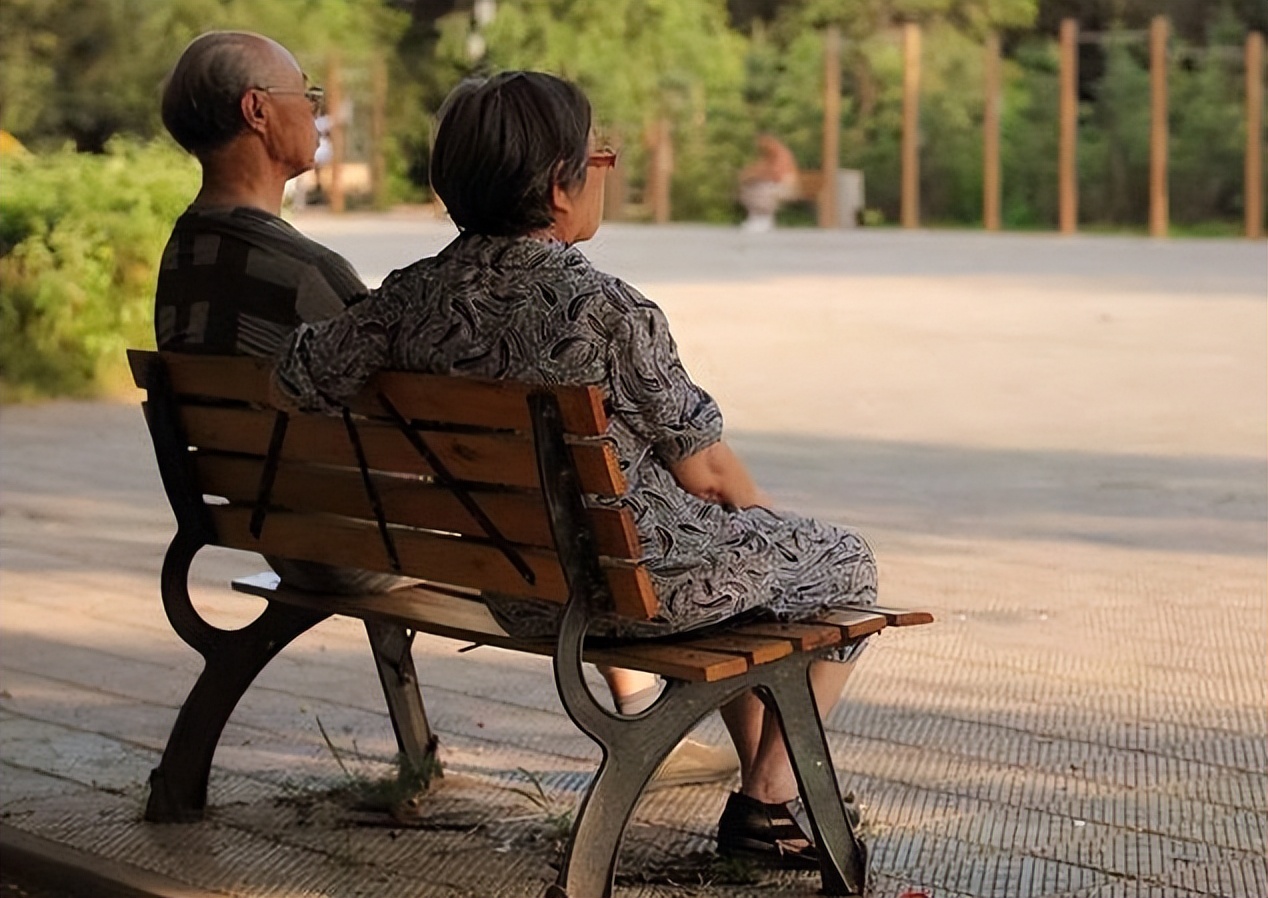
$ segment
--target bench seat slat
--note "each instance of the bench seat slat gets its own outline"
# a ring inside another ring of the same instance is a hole
[[[767,637],[749,636],[733,633],[725,633],[691,640],[691,644],[698,648],[730,654],[738,654],[746,658],[750,665],[768,663],[791,654],[794,650],[792,643],[785,639],[776,639]]]
[[[829,623],[840,627],[844,636],[848,640],[878,632],[888,626],[888,619],[883,615],[864,610],[837,610],[828,612],[817,618],[818,622]]]
[[[693,648],[690,643],[672,644],[646,642],[615,647],[609,646],[586,654],[596,659],[595,663],[628,668],[651,670],[650,664],[656,666],[655,672],[669,678],[693,681],[715,682],[745,673],[750,667],[747,659],[738,655]]]
[[[234,580],[233,589],[259,597],[360,618],[376,618],[421,631],[461,641],[548,656],[553,653],[554,643],[546,640],[520,641],[507,634],[477,597],[462,597],[422,586],[400,589],[389,593],[358,596],[313,593],[279,587],[277,574],[267,572]],[[724,647],[725,643],[779,645],[782,658],[794,650],[791,640],[742,634],[754,625],[742,625],[731,630],[711,631],[708,635],[679,644],[632,642],[625,645],[587,648],[584,658],[589,663],[610,664],[696,682],[742,674],[750,665],[767,662],[743,657]],[[719,657],[730,654],[732,659],[726,663]],[[826,630],[840,629],[827,625]]]
[[[530,439],[525,435],[439,432],[422,432],[427,444],[455,479],[528,488],[539,487],[534,450]],[[189,444],[216,451],[265,456],[276,419],[273,411],[211,406],[184,405],[180,415]],[[357,460],[343,421],[339,418],[308,415],[290,418],[280,460],[355,467]],[[362,421],[357,426],[370,468],[398,473],[432,475],[434,471],[401,433],[393,425]],[[596,440],[571,447],[584,491],[604,496],[620,496],[626,489],[613,446],[605,440]]]
[[[372,520],[374,514],[359,470],[287,462],[279,463],[270,495],[270,505],[287,510],[320,512]],[[486,535],[483,528],[447,488],[422,479],[376,473],[371,476],[388,522],[479,537]],[[553,549],[553,539],[540,491],[483,490],[472,486],[470,495],[506,539],[513,543]],[[223,497],[233,503],[255,503],[264,467],[264,459],[199,452],[195,459],[203,493]],[[635,560],[641,555],[638,537],[631,515],[625,509],[598,507],[587,509],[601,555]]]
[[[233,581],[234,590],[273,600],[360,618],[373,617],[432,634],[467,642],[548,656],[554,652],[553,640],[527,641],[514,639],[499,625],[479,599],[461,597],[420,586],[396,590],[389,593],[360,596],[315,593],[279,588],[277,575],[267,572]],[[583,655],[588,663],[615,665],[696,682],[722,679],[744,673],[750,664],[737,655],[699,650],[688,643],[682,646],[642,642],[614,647],[589,647]]]
[[[549,389],[560,400],[565,432],[581,436],[600,436],[608,427],[600,389],[590,386],[561,386],[539,387],[514,382],[397,372],[381,372],[350,404],[355,411],[386,418],[375,396],[380,389],[406,418],[442,423],[524,430],[532,429],[525,398],[533,389]],[[160,356],[166,365],[172,386],[178,395],[207,397],[270,405],[269,380],[272,362],[268,359],[167,352],[155,353],[128,351],[137,387],[148,387],[147,357]]]
[[[902,627],[928,624],[934,621],[933,615],[927,611],[899,609],[879,606],[858,606],[863,610],[885,616],[889,626]]]
[[[800,651],[806,651],[833,646],[841,643],[844,639],[841,629],[837,626],[801,623],[757,622],[746,624],[736,628],[736,632],[742,634],[787,639]]]
[[[535,585],[528,584],[499,550],[487,543],[393,527],[391,533],[404,575],[465,588],[564,603],[569,592],[555,553],[533,548],[522,548],[521,555],[537,577]],[[273,512],[266,517],[259,540],[250,533],[250,509],[233,506],[208,506],[221,546],[281,557],[393,573],[378,527],[368,522],[336,517]],[[655,615],[658,607],[647,573],[643,568],[609,563],[604,569],[615,604],[621,614],[643,620]]]
[[[394,623],[410,628],[467,642],[547,655],[553,653],[554,643],[548,640],[532,641],[516,640],[503,629],[477,596],[463,597],[421,586],[408,587],[385,593],[358,595],[313,592],[282,588],[277,574],[269,571],[236,579],[231,585],[237,591],[284,603],[360,618],[373,618]]]

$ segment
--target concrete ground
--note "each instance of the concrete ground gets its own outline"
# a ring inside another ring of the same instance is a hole
[[[863,528],[879,555],[884,601],[934,610],[937,625],[878,637],[827,723],[841,780],[864,801],[878,897],[913,891],[943,898],[1268,896],[1268,600],[1264,568],[1268,545],[1268,254],[1263,243],[936,233],[784,231],[756,236],[713,228],[610,226],[586,250],[599,265],[627,278],[666,308],[689,371],[721,401],[732,442],[780,504]],[[532,896],[548,882],[562,825],[597,756],[562,714],[542,661],[421,637],[416,652],[429,710],[442,738],[448,774],[413,827],[358,806],[374,779],[387,774],[394,745],[361,630],[336,620],[305,636],[266,671],[230,721],[212,772],[209,820],[181,827],[141,823],[146,779],[200,663],[163,619],[156,577],[172,524],[136,405],[70,402],[4,409],[0,421],[0,825],[6,864],[32,853],[151,894],[309,896]],[[645,800],[623,850],[618,896],[811,895],[817,879],[714,864],[707,853],[726,785],[657,792]],[[349,256],[370,281],[445,244],[448,226],[415,215],[337,219],[312,215],[298,223]],[[243,624],[260,606],[223,588],[229,577],[261,568],[253,556],[208,551],[197,567],[200,607],[222,626]],[[715,720],[700,735],[724,738]]]

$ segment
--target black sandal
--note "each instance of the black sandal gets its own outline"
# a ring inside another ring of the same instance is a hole
[[[744,857],[781,869],[818,870],[819,865],[818,853],[811,834],[813,830],[800,797],[785,803],[767,804],[737,792],[731,794],[718,825],[717,846],[718,854],[725,857]],[[859,811],[851,796],[842,800],[852,829],[859,826]]]

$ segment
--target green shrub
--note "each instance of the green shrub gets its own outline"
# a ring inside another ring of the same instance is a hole
[[[9,400],[40,396],[100,394],[120,382],[125,367],[124,348],[153,344],[152,311],[158,261],[173,223],[198,188],[197,165],[173,147],[164,144],[140,145],[114,142],[105,155],[78,154],[68,149],[53,154],[3,158],[0,185],[0,397]]]

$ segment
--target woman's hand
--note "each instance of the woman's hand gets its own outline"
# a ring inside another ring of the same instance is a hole
[[[757,487],[741,461],[724,441],[718,441],[699,452],[669,467],[678,483],[684,490],[708,502],[739,507],[758,505],[770,506],[769,498]]]

